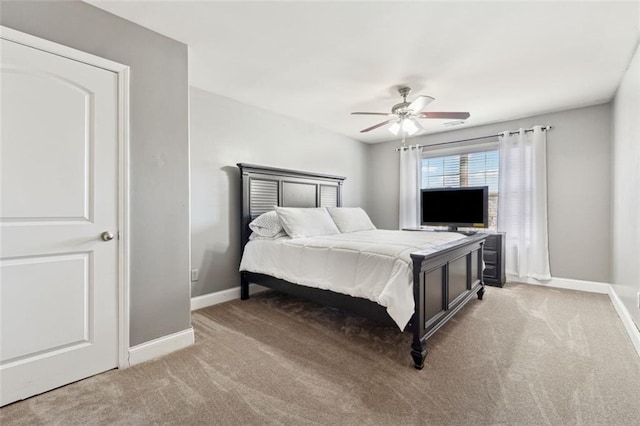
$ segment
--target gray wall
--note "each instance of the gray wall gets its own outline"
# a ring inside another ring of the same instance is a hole
[[[615,290],[636,323],[640,329],[640,311],[637,300],[640,289],[640,47],[638,47],[633,60],[624,77],[613,103],[612,195],[612,281]]]
[[[240,177],[236,164],[241,162],[341,175],[347,177],[343,189],[343,202],[345,206],[361,206],[366,209],[367,145],[311,125],[234,101],[193,87],[190,100],[191,113],[192,267],[200,269],[200,279],[192,285],[192,295],[196,296],[239,286],[240,236],[239,212],[240,204]]]
[[[423,144],[437,143],[495,134],[502,131],[530,127],[537,124],[554,126],[547,135],[549,248],[551,272],[553,277],[603,282],[610,282],[611,277],[610,264],[610,210],[611,156],[610,149],[611,104],[604,104],[504,122],[413,138],[408,142]],[[398,196],[399,156],[394,150],[400,142],[390,142],[372,146],[370,156],[370,216],[379,228],[398,229]]]
[[[0,7],[0,24],[27,33],[131,66],[130,155],[131,238],[130,341],[133,346],[190,327],[189,271],[189,181],[188,158],[188,89],[187,46],[84,3],[73,1],[69,2],[1,2]]]

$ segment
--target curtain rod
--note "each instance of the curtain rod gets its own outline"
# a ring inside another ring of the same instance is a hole
[[[489,135],[466,139],[452,141],[433,144],[425,145],[421,145],[417,144],[413,146],[410,145],[396,148],[395,151],[398,152],[402,150],[406,150],[414,147],[417,148],[437,146],[450,144],[457,143],[473,141],[491,138],[496,138],[503,135],[501,134]],[[542,126],[540,130],[546,131],[552,129],[552,126]],[[519,131],[509,131],[508,134],[511,135],[519,133]],[[532,129],[524,129],[525,133],[527,132],[531,132],[535,129],[531,128]]]

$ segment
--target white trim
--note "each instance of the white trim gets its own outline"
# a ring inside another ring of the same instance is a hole
[[[520,278],[513,276],[507,276],[507,282],[530,284],[556,288],[567,289],[608,295],[630,339],[632,344],[640,358],[640,331],[635,325],[629,312],[620,299],[615,291],[615,287],[608,283],[595,282],[561,278],[552,278],[551,280],[542,282],[531,278]]]
[[[118,73],[122,70],[129,67],[119,63],[82,51],[22,32],[0,25],[0,38],[60,56]]]
[[[559,288],[604,294],[609,294],[610,284],[598,282],[552,277],[552,279],[547,281],[541,281],[531,278],[523,278],[507,275],[507,282],[523,283],[555,288]]]
[[[188,329],[155,339],[129,348],[129,365],[131,366],[160,357],[166,355],[194,344],[195,340],[193,327],[189,327]]]
[[[240,287],[233,287],[235,288],[228,289],[191,298],[191,311],[197,310],[218,304],[234,300],[240,299]],[[259,293],[268,290],[268,288],[255,284],[250,284],[249,291],[250,291],[250,295]]]
[[[625,329],[630,338],[633,345],[639,357],[640,357],[640,330],[636,326],[629,312],[622,302],[617,294],[613,285],[610,285],[610,290],[608,294],[617,313],[622,322]]]
[[[191,301],[194,281],[192,281],[192,271],[193,267],[192,246],[192,197],[191,192],[192,188],[191,169],[191,160],[192,162],[191,151],[191,90],[189,74],[187,72],[187,113],[189,125],[187,127],[187,146],[188,154],[187,152],[188,182],[188,227],[189,231],[188,236],[188,255],[189,263],[187,284],[186,289],[188,296]],[[188,55],[190,58],[190,49],[188,46]]]
[[[119,352],[118,368],[125,368],[129,366],[130,326],[130,309],[129,300],[130,270],[129,266],[130,252],[129,230],[130,218],[129,214],[130,156],[129,148],[130,134],[130,117],[129,113],[130,97],[130,68],[126,67],[118,72],[119,108],[119,228],[118,236],[119,242]]]
[[[126,368],[129,364],[129,238],[129,137],[130,68],[125,65],[47,40],[0,25],[0,38],[103,69],[116,73],[118,84],[118,150],[119,154],[118,175],[119,180],[118,197],[118,290],[118,368]]]

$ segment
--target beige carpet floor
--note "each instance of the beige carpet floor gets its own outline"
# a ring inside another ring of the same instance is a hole
[[[266,292],[246,301],[235,301],[200,310],[192,314],[197,344],[177,353],[124,370],[114,370],[0,409],[1,425],[146,424],[255,424],[408,425],[412,424],[475,425],[495,424],[506,425],[640,425],[640,361],[607,296],[524,285],[509,285],[503,289],[489,287],[483,301],[473,300],[429,341],[429,354],[423,371],[414,370],[409,353],[411,335],[360,318],[273,292]]]

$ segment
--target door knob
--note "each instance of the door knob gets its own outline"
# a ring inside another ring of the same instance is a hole
[[[113,239],[114,237],[114,236],[111,232],[107,231],[106,231],[101,234],[101,239],[104,241],[109,241]]]

